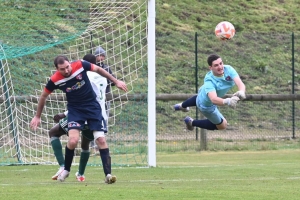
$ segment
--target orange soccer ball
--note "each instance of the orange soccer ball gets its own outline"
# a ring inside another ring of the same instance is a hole
[[[217,25],[215,29],[215,33],[216,37],[222,40],[228,40],[234,37],[235,33],[235,28],[231,23],[227,21],[222,21],[224,22],[221,22]]]

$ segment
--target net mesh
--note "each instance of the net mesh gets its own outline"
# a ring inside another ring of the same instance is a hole
[[[35,113],[39,97],[47,81],[54,71],[53,58],[61,54],[65,55],[71,60],[81,59],[86,53],[95,53],[95,49],[100,46],[106,50],[106,58],[105,62],[111,69],[118,79],[126,82],[129,92],[125,93],[112,86],[110,102],[109,131],[107,138],[112,157],[112,163],[116,165],[146,165],[146,131],[132,130],[132,132],[124,131],[129,125],[123,121],[128,117],[132,117],[132,113],[139,110],[136,105],[127,101],[129,94],[138,91],[147,92],[146,81],[140,77],[145,67],[145,59],[147,47],[146,29],[147,17],[147,1],[125,1],[98,0],[86,1],[40,1],[7,1],[0,5],[2,17],[1,22],[1,47],[0,51],[1,67],[1,95],[2,101],[1,105],[0,164],[29,163],[44,163],[55,164],[56,162],[50,142],[48,132],[55,124],[52,119],[54,115],[66,110],[66,100],[63,93],[56,91],[49,96],[41,117],[42,121],[37,131],[30,130],[29,124]],[[102,164],[98,154],[89,159],[89,164],[95,165]],[[74,164],[79,163],[80,144],[78,144]],[[61,141],[64,148],[67,141],[67,136],[62,136]],[[131,110],[131,115],[126,113],[128,109]],[[146,127],[141,126],[142,130],[147,130]],[[130,137],[131,133],[136,137]],[[128,108],[128,104],[133,105]]]

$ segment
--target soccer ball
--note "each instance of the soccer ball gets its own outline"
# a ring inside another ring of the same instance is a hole
[[[235,29],[233,25],[230,22],[226,21],[222,21],[224,22],[220,22],[216,27],[215,30],[215,34],[219,39],[224,40],[228,40],[234,37],[235,33]]]

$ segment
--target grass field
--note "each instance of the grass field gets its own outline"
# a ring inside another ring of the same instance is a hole
[[[299,199],[300,193],[299,189],[300,185],[300,150],[280,150],[276,151],[234,152],[207,152],[195,153],[159,154],[157,157],[157,168],[113,168],[113,172],[117,175],[118,179],[116,183],[112,185],[107,185],[102,182],[103,172],[100,167],[88,167],[86,171],[86,182],[76,182],[74,174],[77,166],[73,166],[73,170],[70,177],[63,183],[51,180],[51,176],[56,172],[57,166],[42,166],[38,165],[28,166],[4,166],[0,167],[0,187],[1,199],[41,199],[45,200],[50,199],[124,199],[132,200],[139,199],[170,199],[174,200],[191,199],[244,199],[258,200],[261,199]]]

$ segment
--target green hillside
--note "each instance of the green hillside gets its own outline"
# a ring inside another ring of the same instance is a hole
[[[295,32],[295,52],[299,52],[297,41],[300,29],[299,22],[299,14],[300,2],[296,0],[265,0],[261,1],[255,0],[227,0],[223,1],[209,0],[156,0],[156,43],[157,93],[190,93],[195,91],[208,69],[206,62],[207,55],[213,52],[220,54],[225,64],[229,64],[236,68],[247,85],[247,93],[274,93],[289,92],[291,88],[292,75],[291,70],[292,49],[291,34]],[[28,43],[33,44],[26,48],[19,47],[6,51],[7,56],[28,55],[20,59],[13,59],[9,60],[10,65],[14,66],[11,72],[14,77],[20,77],[15,81],[17,94],[25,94],[30,93],[30,88],[25,85],[34,85],[34,81],[43,82],[44,77],[49,75],[49,71],[45,72],[41,69],[52,66],[52,57],[68,48],[73,43],[56,40],[54,32],[58,30],[66,32],[59,37],[70,39],[84,30],[89,9],[89,1],[76,1],[71,4],[67,1],[45,3],[45,1],[41,1],[34,6],[41,7],[42,12],[37,14],[32,11],[34,7],[26,1],[6,1],[0,5],[3,23],[0,41],[5,41],[9,45],[16,43],[24,45]],[[214,35],[214,28],[221,21],[231,21],[236,29],[236,35],[231,41],[225,42],[218,41]],[[199,74],[196,75],[199,79],[199,84],[195,87],[195,35],[196,31],[198,35],[197,44]],[[299,66],[297,60],[299,56],[295,55],[295,67],[297,75]],[[29,79],[37,74],[41,75],[41,80]],[[30,84],[22,82],[23,78],[31,80]],[[29,34],[27,29],[32,30],[33,34]],[[146,81],[142,76],[141,82]],[[22,22],[27,25],[21,27]],[[142,88],[136,92],[143,92]],[[51,48],[54,44],[57,48]],[[295,76],[297,83],[299,78]],[[77,7],[81,8],[75,12]],[[41,53],[30,53],[36,51]],[[74,11],[77,16],[73,16]],[[46,42],[50,43],[43,46]],[[71,20],[75,18],[80,20]],[[20,30],[16,31],[18,26]],[[73,29],[68,26],[72,25]]]
[[[221,1],[209,0],[158,0],[156,4],[157,61],[157,91],[163,93],[189,93],[195,91],[195,76],[194,72],[195,68],[195,47],[194,36],[196,31],[198,34],[198,51],[199,81],[201,81],[208,69],[206,62],[207,55],[213,52],[220,54],[223,58],[224,63],[232,65],[236,68],[247,85],[248,93],[279,93],[290,92],[292,76],[291,68],[292,50],[292,32],[295,32],[295,43],[299,42],[299,33],[300,31],[298,11],[300,7],[300,2],[295,0],[284,0],[280,1],[266,0],[261,1],[251,0],[246,1],[234,0]],[[236,36],[230,41],[224,42],[218,41],[214,35],[214,28],[220,21],[229,21],[236,27]],[[295,62],[296,74],[299,70],[299,64]],[[295,52],[299,52],[299,46],[295,45]]]
[[[298,11],[300,7],[300,2],[293,0],[265,0],[261,1],[253,0],[227,0],[223,1],[207,0],[168,0],[160,1],[156,2],[156,29],[157,89],[157,93],[195,93],[202,83],[204,77],[208,70],[206,59],[209,54],[216,53],[222,57],[225,64],[232,65],[237,71],[246,85],[248,94],[292,94],[292,84],[294,80],[294,92],[299,91],[299,75],[300,71],[299,58],[300,28]],[[281,134],[284,130],[291,131],[292,123],[292,102],[244,102],[239,104],[235,112],[226,108],[221,108],[224,116],[228,117],[231,128],[241,131],[245,128],[244,133],[252,129],[266,134],[269,129],[275,134],[274,128]],[[159,119],[163,118],[161,125],[158,119],[158,127],[173,127],[174,123],[182,125],[183,116],[173,112],[162,102],[157,102],[157,108]],[[222,21],[229,21],[236,27],[236,34],[233,39],[225,42],[217,39],[214,34],[215,26]],[[195,36],[197,32],[198,75],[195,74],[196,65],[195,60]],[[296,119],[299,111],[297,102],[295,107]],[[295,70],[295,75],[293,80],[292,66]],[[234,94],[236,88],[229,92]],[[292,36],[294,36],[294,47],[292,41]],[[160,132],[168,132],[168,130],[160,130]],[[294,63],[291,62],[294,55]],[[296,122],[295,126],[300,127]],[[196,81],[198,77],[198,86]],[[193,116],[196,114],[188,114]]]
[[[212,31],[217,23],[224,20],[232,22],[235,26],[238,33],[243,32],[283,32],[300,31],[299,20],[298,14],[300,6],[300,2],[296,0],[227,0],[220,1],[218,0],[156,0],[157,16],[157,32],[166,32],[179,31],[183,30],[192,32],[197,31]]]

